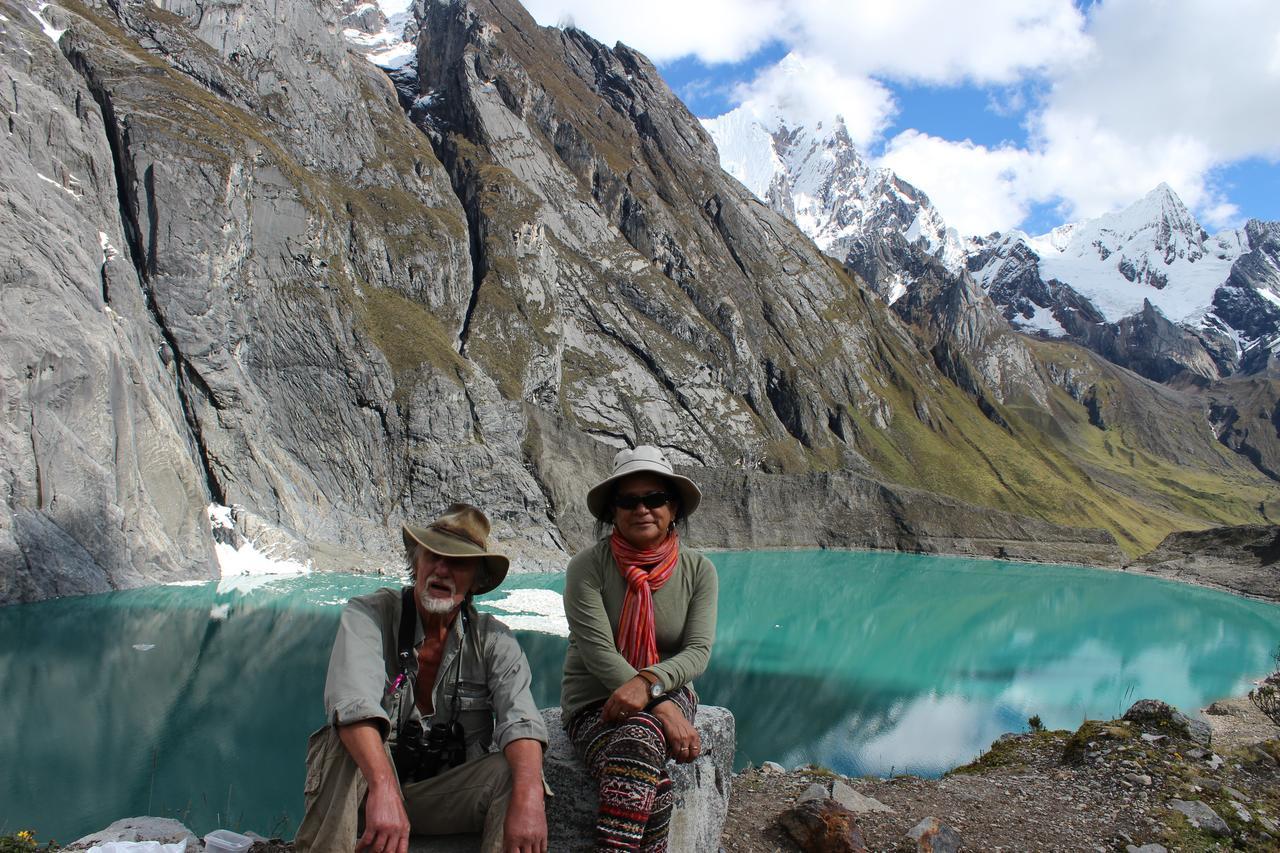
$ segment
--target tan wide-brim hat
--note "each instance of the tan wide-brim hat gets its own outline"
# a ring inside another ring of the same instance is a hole
[[[688,478],[675,473],[670,463],[658,447],[647,445],[642,445],[632,449],[623,449],[615,455],[612,474],[589,491],[586,498],[589,511],[598,519],[606,521],[610,519],[607,512],[615,481],[632,474],[645,472],[656,474],[669,480],[679,495],[683,517],[689,517],[700,503],[701,493],[697,486]]]
[[[484,513],[474,506],[463,503],[454,503],[447,509],[445,514],[427,526],[419,526],[407,523],[402,525],[402,534],[406,548],[410,548],[416,543],[431,552],[443,557],[483,557],[483,572],[477,575],[471,591],[477,595],[487,593],[500,585],[508,573],[509,561],[507,556],[490,550],[488,539],[491,525]]]

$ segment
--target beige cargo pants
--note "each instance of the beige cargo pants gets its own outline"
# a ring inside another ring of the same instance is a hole
[[[511,788],[511,775],[505,756],[497,752],[464,763],[433,778],[403,786],[402,792],[413,835],[482,834],[481,853],[501,853],[504,821]],[[304,792],[305,812],[295,840],[297,853],[351,853],[358,838],[367,783],[341,741],[334,726],[328,726],[313,733],[308,741],[307,770]]]

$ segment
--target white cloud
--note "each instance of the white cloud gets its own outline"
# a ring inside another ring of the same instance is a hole
[[[753,54],[783,31],[788,17],[787,4],[778,0],[651,0],[647,2],[609,2],[605,0],[524,0],[524,7],[542,25],[559,25],[567,19],[594,38],[608,44],[619,41],[643,53],[656,63],[693,55],[707,63],[736,62]]]
[[[948,84],[966,81],[987,84],[1012,83],[1030,71],[1054,67],[1081,57],[1089,51],[1089,43],[1082,33],[1084,19],[1070,0],[969,0],[959,3],[948,0],[903,0],[899,2],[850,2],[846,0],[806,0],[789,4],[797,43],[809,52],[830,57],[848,73],[861,73],[905,81]]]
[[[878,164],[888,167],[911,183],[925,190],[948,224],[964,235],[984,234],[1009,227],[1025,218],[1034,199],[1025,189],[1027,175],[1034,168],[1035,156],[1026,151],[1012,147],[988,148],[968,141],[953,142],[908,129],[891,140]]]
[[[1211,4],[1196,0],[1126,0],[1096,5],[1088,27],[1097,49],[1057,78],[1048,99],[1048,111],[1067,122],[1086,117],[1117,137],[1139,145],[1177,137],[1195,138],[1220,161],[1261,154],[1280,155],[1280,66],[1280,4],[1272,0],[1228,0]]]
[[[983,83],[1010,83],[1029,70],[1051,67],[1086,53],[1089,43],[1081,34],[1084,19],[1070,0],[904,0],[893,3],[868,0],[655,0],[645,3],[592,0],[526,0],[525,7],[543,25],[557,25],[567,19],[602,42],[622,41],[658,62],[693,55],[708,63],[742,60],[774,39],[807,54],[824,56],[845,75],[867,75],[934,83],[952,83],[968,80]]]
[[[1241,212],[1212,181],[1213,169],[1246,157],[1280,158],[1280,113],[1269,106],[1280,101],[1280,4],[1250,0],[1210,6],[1189,0],[1116,0],[1094,6],[1087,31],[1095,47],[1075,62],[1053,70],[1051,87],[1028,117],[1029,140],[1023,149],[989,149],[963,141],[945,140],[908,131],[891,140],[881,161],[927,192],[947,218],[964,232],[978,233],[1015,226],[1033,203],[1058,202],[1067,220],[1095,216],[1133,202],[1163,180],[1212,228],[1238,224]]]
[[[1204,144],[1187,137],[1173,137],[1138,143],[1125,140],[1087,118],[1065,121],[1061,115],[1050,113],[1040,117],[1035,142],[1030,148],[979,146],[967,140],[956,142],[908,129],[889,140],[877,164],[890,168],[909,182],[924,190],[948,222],[964,234],[984,234],[1020,224],[1035,203],[1057,203],[1065,221],[1092,217],[1130,204],[1164,181],[1193,209],[1212,207],[1218,217],[1213,224],[1231,222],[1223,200],[1205,180],[1214,162]]]
[[[1086,17],[1071,0],[898,0],[707,0],[695,3],[654,0],[647,4],[575,0],[528,0],[527,7],[544,25],[571,15],[576,24],[603,41],[621,40],[660,61],[693,55],[708,63],[743,60],[774,40],[790,48],[788,61],[805,70],[799,75],[778,64],[736,90],[738,100],[760,111],[779,105],[795,120],[840,113],[859,147],[873,146],[896,111],[892,83],[992,86],[996,113],[1022,115],[1028,135],[1022,147],[987,147],[962,139],[944,139],[907,128],[887,142],[881,161],[927,192],[947,218],[963,232],[979,233],[1016,226],[1035,204],[1058,204],[1067,218],[1092,216],[1133,202],[1164,180],[1210,225],[1234,223],[1240,213],[1212,178],[1215,169],[1247,157],[1280,158],[1280,1],[1273,0],[1109,0],[1092,3]]]
[[[1229,227],[1240,227],[1242,218],[1242,213],[1238,205],[1229,202],[1219,196],[1208,206],[1201,209],[1200,215],[1202,223],[1212,230],[1217,230]]]
[[[1066,114],[1051,107],[1036,120],[1034,167],[1027,173],[1026,192],[1034,198],[1060,197],[1066,200],[1069,214],[1074,218],[1092,217],[1131,203],[1163,181],[1169,184],[1185,203],[1194,208],[1209,199],[1206,175],[1216,162],[1206,143],[1189,135],[1175,134],[1144,138],[1124,135],[1101,124],[1094,116]]]
[[[764,70],[749,84],[739,87],[736,93],[740,103],[752,110],[759,119],[767,119],[779,113],[793,123],[812,125],[829,122],[836,115],[843,117],[851,139],[856,146],[865,147],[877,139],[894,112],[894,101],[888,89],[872,78],[843,76],[829,60],[791,53],[776,65]],[[814,86],[815,79],[823,81],[820,88]]]

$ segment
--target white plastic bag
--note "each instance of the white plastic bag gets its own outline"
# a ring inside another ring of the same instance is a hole
[[[166,844],[156,841],[117,841],[107,842],[91,847],[87,853],[185,853],[187,845],[187,838],[177,843]]]

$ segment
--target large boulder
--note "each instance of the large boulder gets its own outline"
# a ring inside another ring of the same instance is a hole
[[[734,716],[726,708],[699,705],[695,723],[702,742],[702,754],[693,763],[668,765],[672,778],[676,803],[669,835],[669,849],[694,853],[718,850],[728,808],[733,757],[736,743]],[[577,757],[562,724],[559,708],[542,712],[551,738],[544,760],[544,773],[555,795],[547,804],[550,850],[590,849],[593,841],[597,809],[596,786]]]
[[[701,756],[691,764],[669,764],[676,802],[670,826],[669,849],[683,853],[714,853],[718,850],[728,808],[733,758],[736,744],[734,716],[726,708],[699,705],[695,724],[700,735],[703,750]],[[554,794],[546,803],[550,851],[566,851],[593,849],[597,809],[596,785],[589,777],[562,726],[560,708],[542,711],[551,738],[544,758],[544,775]],[[478,836],[450,836],[433,838],[415,837],[410,843],[410,853],[473,853],[480,848]]]
[[[1187,738],[1207,747],[1211,741],[1212,729],[1203,721],[1189,718],[1168,704],[1156,699],[1143,699],[1133,704],[1125,713],[1122,719],[1147,727],[1152,727]]]
[[[198,849],[199,840],[195,834],[179,821],[167,818],[147,816],[138,816],[118,820],[103,829],[78,839],[63,849],[70,850],[88,850],[95,846],[116,843],[156,842],[164,845],[186,842],[190,849]]]

